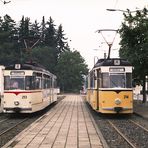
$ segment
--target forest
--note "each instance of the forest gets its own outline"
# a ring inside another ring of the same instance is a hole
[[[29,17],[22,17],[17,24],[9,15],[4,15],[6,16],[0,17],[0,64],[5,66],[10,64],[17,63],[35,62],[40,64],[44,66],[48,70],[58,76],[58,85],[63,92],[79,92],[83,85],[84,79],[84,75],[86,75],[88,71],[87,65],[84,59],[77,50],[71,51],[68,43],[68,39],[64,31],[62,24],[56,25],[54,24],[54,20],[50,16],[46,21],[44,15],[41,19],[41,23],[36,20],[33,23]]]

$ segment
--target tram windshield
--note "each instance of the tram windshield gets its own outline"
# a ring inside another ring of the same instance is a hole
[[[12,77],[10,78],[9,76],[5,76],[5,80],[4,78],[5,83],[4,86],[5,86],[5,90],[21,89],[22,91],[24,88],[24,77]]]
[[[125,88],[125,75],[123,74],[111,74],[110,77],[110,87],[112,88],[116,87]]]
[[[132,86],[131,79],[132,81],[132,74],[130,73],[102,73],[102,87],[105,88],[131,88]]]
[[[41,87],[41,78],[29,76],[23,76],[19,77],[21,76],[17,77],[19,76],[15,77],[5,76],[4,79],[4,84],[5,90],[13,90],[17,89],[24,90],[29,90],[40,89]]]

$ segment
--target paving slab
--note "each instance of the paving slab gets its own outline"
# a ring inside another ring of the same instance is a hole
[[[102,148],[106,148],[102,139],[98,133],[98,130],[88,109],[83,99],[80,95],[65,95],[67,96],[45,114],[23,131],[6,144],[3,148],[13,148],[11,147],[18,148]]]

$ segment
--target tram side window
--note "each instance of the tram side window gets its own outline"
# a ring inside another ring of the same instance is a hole
[[[94,74],[93,71],[90,75],[90,88],[94,88]]]
[[[44,77],[42,81],[43,84],[42,85],[44,90],[46,87],[46,79]]]
[[[48,77],[47,82],[47,88],[50,88],[50,79]]]
[[[56,79],[52,79],[54,80],[54,88],[58,87],[57,86],[57,82]]]
[[[44,78],[44,89],[48,88],[48,82],[47,78]]]
[[[36,77],[35,80],[35,89],[41,89],[41,78],[40,77]]]
[[[31,76],[26,76],[25,83],[25,89],[28,90],[41,89],[42,85],[41,87],[41,77]]]
[[[90,89],[90,74],[87,78],[87,88]]]
[[[109,77],[109,73],[102,73],[102,87],[105,88],[109,88],[110,86],[109,81],[110,83]]]
[[[43,77],[43,83],[42,81],[43,85],[42,83],[44,89],[50,88],[51,86],[51,77],[48,75],[44,74]]]
[[[132,74],[130,73],[126,73],[126,87],[128,88],[132,88]]]
[[[97,84],[100,89],[101,86],[101,75],[100,70],[97,70]]]

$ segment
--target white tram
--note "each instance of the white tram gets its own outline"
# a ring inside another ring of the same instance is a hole
[[[57,101],[57,93],[58,89],[56,87],[56,76],[51,73],[43,68],[38,66],[34,63],[31,64],[19,64],[11,65],[7,67],[5,67],[4,76],[4,89],[3,108],[3,112],[6,113],[13,113],[17,112],[22,113],[32,113],[43,109],[52,103],[56,101]]]
[[[2,110],[3,106],[1,102],[2,98],[3,100],[4,92],[4,70],[6,68],[2,65],[0,65],[0,113],[1,113],[3,109]]]

